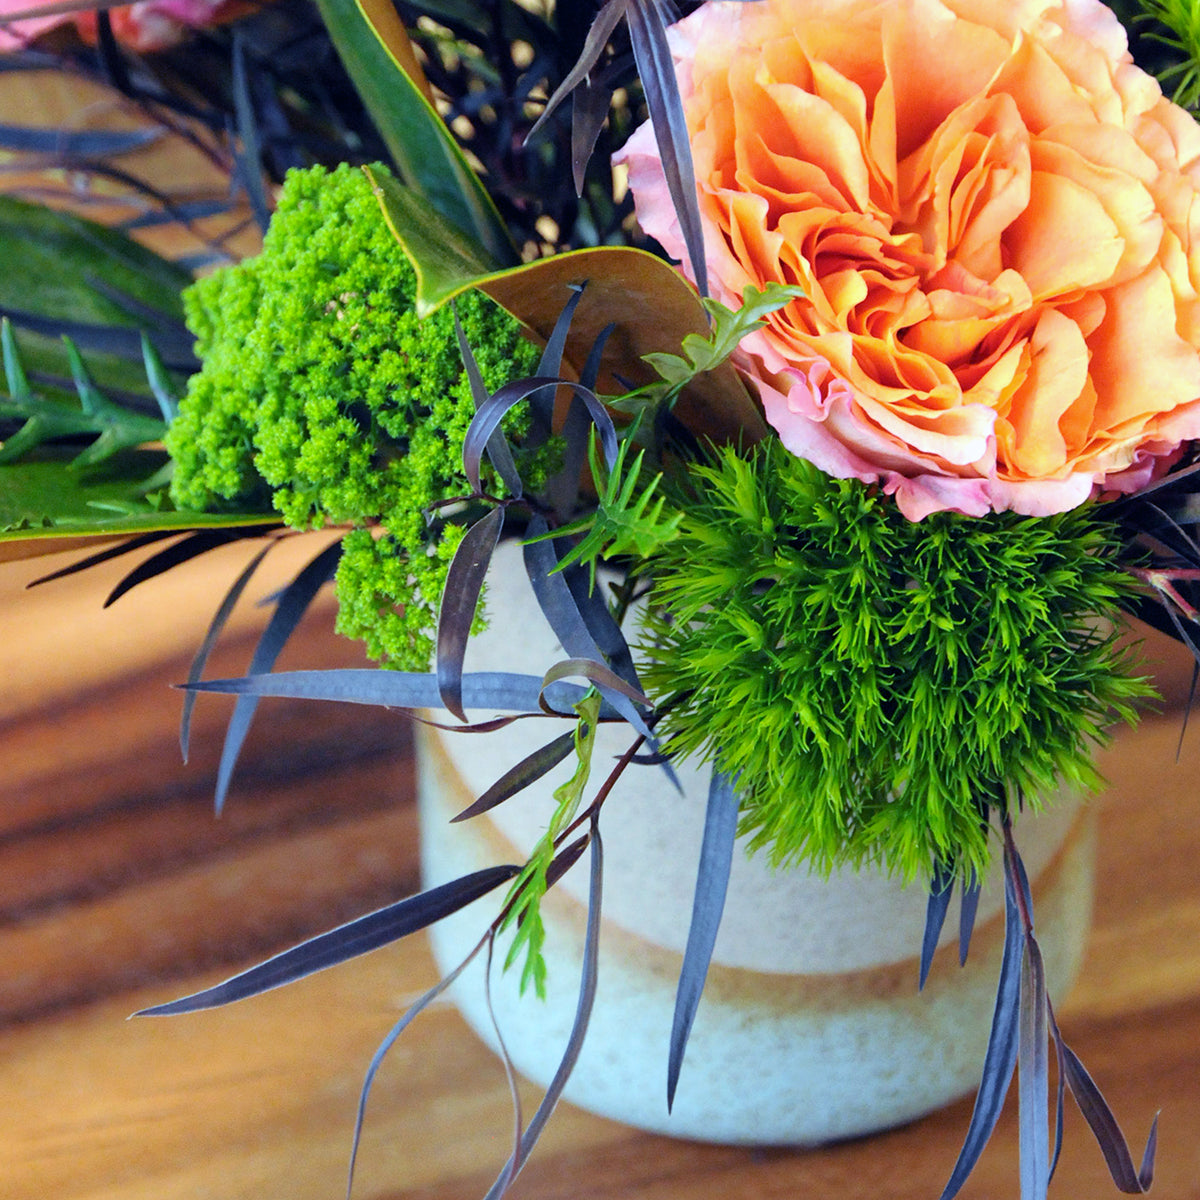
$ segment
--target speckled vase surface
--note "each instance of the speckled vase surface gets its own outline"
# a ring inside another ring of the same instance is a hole
[[[874,872],[843,872],[826,879],[801,869],[773,871],[762,857],[736,851],[721,928],[671,1113],[666,1107],[666,1060],[677,981],[688,930],[708,785],[707,773],[682,766],[680,795],[656,766],[631,766],[605,804],[601,820],[605,859],[598,991],[589,1032],[565,1097],[584,1108],[648,1130],[719,1143],[812,1144],[882,1129],[910,1120],[972,1090],[978,1082],[989,1030],[1003,939],[1003,890],[997,877],[984,885],[968,964],[959,967],[953,912],[924,991],[917,992],[918,957],[924,922],[926,894]],[[549,819],[552,789],[570,772],[570,763],[485,816],[451,826],[450,820],[511,766],[565,728],[549,721],[524,720],[493,734],[456,735],[422,727],[417,745],[423,867],[427,887],[496,863],[522,861]],[[518,971],[493,970],[492,1002],[509,1053],[522,1074],[545,1085],[558,1066],[576,1011],[586,919],[586,858],[546,898],[548,993],[545,1001],[518,992]],[[1017,825],[1017,838],[1029,871],[1051,996],[1062,997],[1080,964],[1092,905],[1093,821],[1077,801],[1065,801]],[[522,614],[518,638],[503,614],[470,647],[467,669],[540,672],[565,655],[541,621],[515,548],[504,546],[488,577],[490,612]],[[500,896],[490,896],[432,928],[432,945],[442,970],[451,970],[467,955],[499,908]],[[494,1047],[479,957],[451,993],[469,1023]],[[628,730],[604,726],[594,754],[593,789],[629,742]]]

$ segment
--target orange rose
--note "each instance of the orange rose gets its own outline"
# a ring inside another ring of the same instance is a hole
[[[912,520],[944,508],[975,514],[1004,509],[1039,515],[1066,510],[1100,490],[1134,490],[1167,468],[1186,441],[1200,436],[1200,126],[1163,98],[1156,82],[1131,64],[1122,27],[1097,0],[761,0],[753,4],[709,2],[671,30],[695,161],[710,277],[716,298],[736,307],[745,287],[777,280],[806,290],[744,343],[737,357],[785,446],[834,475],[883,482]],[[684,252],[652,136],[644,126],[623,150],[642,225],[674,255]]]

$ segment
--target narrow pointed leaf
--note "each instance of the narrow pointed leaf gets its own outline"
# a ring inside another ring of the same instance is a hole
[[[685,1051],[702,993],[721,921],[731,867],[738,822],[738,800],[733,779],[714,769],[710,784],[691,921],[677,989],[668,1057],[667,1100],[669,1111],[673,1104]]]
[[[237,159],[241,181],[249,201],[252,213],[260,231],[265,234],[270,221],[270,207],[263,180],[261,148],[257,119],[254,109],[247,72],[244,33],[236,23],[232,33],[232,91],[235,119],[241,146]]]
[[[158,351],[144,332],[141,336],[141,344],[143,364],[148,381],[165,423],[169,425],[178,414],[178,402],[173,392],[171,382]]]
[[[977,874],[972,870],[971,879],[962,887],[960,901],[959,944],[959,957],[960,965],[965,965],[968,957],[969,949],[975,923],[982,886]]]
[[[563,100],[585,81],[599,59],[628,6],[630,0],[606,0],[590,27],[579,58],[548,100],[543,111],[525,138],[526,145],[538,135],[546,122]]]
[[[498,426],[485,446],[488,457],[512,497],[519,498],[523,495],[523,486],[503,430]],[[456,334],[475,409],[479,409],[487,400],[489,395],[474,355],[455,310],[454,319]]]
[[[703,238],[689,136],[661,10],[656,0],[629,0],[627,15],[632,45],[667,185],[678,219],[697,287],[702,297],[708,294]]]
[[[955,876],[953,869],[939,862],[931,881],[926,914],[920,961],[918,986],[920,991],[924,987],[940,937],[952,895]]]
[[[503,508],[494,508],[478,521],[465,533],[456,550],[447,573],[440,605],[437,630],[437,672],[439,691],[444,707],[465,723],[467,719],[462,704],[462,677],[466,649],[485,577],[502,528],[504,513]]]
[[[485,1200],[499,1200],[525,1164],[555,1108],[577,1062],[591,1017],[598,979],[599,941],[603,884],[603,850],[597,822],[593,815],[590,830],[591,863],[587,917],[579,994],[575,1017],[562,1058],[540,1104],[521,1139],[519,1150],[506,1163],[499,1176],[486,1195]]]
[[[201,681],[187,686],[192,690],[252,697],[275,697],[365,704],[404,709],[438,709],[441,703],[435,673],[410,673],[374,668],[360,668],[266,673],[234,678]],[[573,707],[587,689],[564,682],[543,689],[541,676],[499,672],[478,672],[463,675],[464,707],[489,709],[542,716],[539,700],[546,700],[559,715],[574,717]]]
[[[1011,873],[1005,872],[1005,938],[996,1001],[981,1080],[964,1143],[940,1200],[951,1200],[961,1189],[986,1145],[999,1118],[1007,1091],[1017,1062],[1020,979],[1024,940]]]
[[[190,685],[200,679],[210,654],[243,592],[266,555],[276,543],[272,539],[259,550],[239,575],[227,592],[213,617],[203,640],[190,665],[187,681]],[[192,715],[198,694],[195,690],[186,690],[182,707],[180,727],[180,744],[182,759],[186,764],[189,754],[190,728]]]
[[[115,585],[104,601],[103,607],[109,607],[139,584],[151,580],[212,550],[243,539],[242,530],[200,530],[185,537],[141,562]]]
[[[1019,1157],[1022,1200],[1045,1200],[1050,1179],[1048,1018],[1044,967],[1039,947],[1033,936],[1029,934],[1025,940],[1020,979],[1018,1061],[1019,1129]]]
[[[410,1006],[392,1028],[377,1048],[369,1064],[361,1087],[348,1165],[346,1198],[350,1200],[356,1164],[369,1096],[376,1076],[387,1054],[398,1039],[418,1015],[454,983],[492,937],[490,931],[472,950],[456,968],[430,988]]]
[[[279,654],[321,587],[331,579],[341,555],[341,542],[335,542],[315,557],[281,593],[272,616],[257,645],[250,666],[250,675],[270,672]],[[257,708],[257,697],[250,695],[239,696],[228,726],[218,769],[215,804],[218,815],[222,810],[234,769]]]
[[[139,1011],[136,1016],[177,1015],[221,1006],[257,995],[342,963],[416,932],[463,908],[519,874],[520,868],[512,864],[487,868],[389,905],[306,941],[214,986],[178,1000]]]
[[[452,823],[470,819],[499,805],[542,777],[573,753],[576,734],[572,731],[561,735],[524,758],[506,772],[473,803],[452,818]]]

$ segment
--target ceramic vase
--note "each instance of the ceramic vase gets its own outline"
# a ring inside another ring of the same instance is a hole
[[[913,1119],[973,1090],[978,1084],[993,1008],[1003,940],[1003,888],[997,871],[984,883],[968,963],[960,967],[953,910],[923,992],[916,988],[927,893],[875,871],[839,872],[827,878],[801,869],[778,870],[738,846],[716,947],[670,1114],[666,1102],[666,1063],[676,986],[689,926],[708,784],[707,773],[679,766],[680,793],[660,768],[643,764],[629,768],[603,808],[604,884],[598,989],[586,1043],[564,1096],[585,1109],[652,1131],[723,1143],[814,1144],[883,1129]],[[418,742],[422,859],[427,887],[497,863],[524,861],[552,812],[552,790],[571,770],[571,762],[490,813],[463,823],[449,822],[510,767],[567,726],[532,718],[491,734],[455,734],[423,727]],[[520,1072],[544,1086],[558,1067],[576,1011],[586,920],[588,866],[585,858],[545,898],[547,996],[519,995],[518,972],[493,966],[492,1002],[507,1049]],[[1051,996],[1062,997],[1080,966],[1093,900],[1094,822],[1076,798],[1066,798],[1017,823],[1017,839],[1029,872]],[[539,672],[565,656],[539,615],[516,549],[503,547],[489,575],[490,630],[472,642],[467,669]],[[498,910],[501,896],[477,902],[431,930],[433,951],[444,972],[460,963]],[[496,1046],[479,959],[455,985],[454,1001],[482,1039]],[[631,741],[627,727],[602,726],[594,755],[593,790]]]

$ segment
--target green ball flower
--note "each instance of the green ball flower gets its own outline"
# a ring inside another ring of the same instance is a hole
[[[745,457],[731,447],[718,452],[714,464],[692,468],[675,496],[682,517],[676,537],[650,560],[653,605],[645,631],[645,684],[665,715],[661,725],[669,750],[703,757],[740,779],[743,829],[780,864],[808,860],[824,871],[842,864],[877,863],[909,877],[943,864],[965,875],[987,864],[989,810],[1034,804],[1061,779],[1087,787],[1098,782],[1089,755],[1115,717],[1131,717],[1131,700],[1149,693],[1115,640],[1120,600],[1131,593],[1130,577],[1114,567],[1111,537],[1089,508],[1037,520],[1004,513],[978,519],[944,512],[912,524],[877,490],[857,481],[831,479],[772,440]]]
[[[195,283],[183,296],[203,367],[193,378],[166,440],[175,466],[171,497],[179,508],[204,509],[269,502],[295,529],[342,523],[361,528],[348,541],[337,581],[341,631],[366,640],[372,652],[407,670],[427,668],[436,613],[450,556],[460,534],[454,525],[422,515],[438,502],[470,490],[461,471],[462,440],[475,410],[449,306],[423,318],[414,311],[416,280],[412,267],[387,227],[365,173],[345,164],[330,172],[318,167],[289,172],[260,255]],[[534,372],[539,352],[523,338],[516,322],[480,293],[459,298],[457,312],[488,389]],[[519,439],[523,418],[514,414],[504,428]],[[489,491],[502,492],[500,480],[488,478]],[[382,525],[378,540],[365,529]]]

